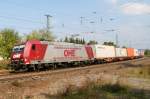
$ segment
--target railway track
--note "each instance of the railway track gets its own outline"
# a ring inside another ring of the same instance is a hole
[[[149,58],[142,58],[138,59],[125,61],[116,62],[112,63],[100,64],[96,65],[92,65],[84,67],[68,68],[66,69],[54,70],[39,72],[22,73],[16,73],[18,74],[13,73],[12,75],[12,73],[1,75],[0,76],[0,83],[10,83],[16,81],[24,81],[33,80],[44,79],[42,78],[46,77],[57,74],[66,73],[78,71],[82,71],[94,69],[101,69],[107,71],[106,68],[111,67],[113,68],[115,64],[116,65],[119,65],[117,66],[115,66],[114,70],[115,69],[119,67],[119,66],[120,65],[126,63],[128,63],[140,61],[148,59]],[[110,70],[112,70],[111,68]]]

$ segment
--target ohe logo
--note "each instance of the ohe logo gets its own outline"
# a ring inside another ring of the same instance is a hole
[[[64,56],[67,57],[74,57],[75,55],[75,50],[73,49],[71,50],[64,50]]]
[[[20,58],[21,54],[16,54],[12,56],[14,57],[12,58]]]

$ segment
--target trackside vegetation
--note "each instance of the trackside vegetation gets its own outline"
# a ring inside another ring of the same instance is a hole
[[[21,41],[21,37],[20,39],[18,32],[14,31],[16,30],[10,29],[4,29],[0,31],[0,56],[4,58],[4,59],[8,59],[10,56],[12,49],[12,48],[15,44],[20,42]]]
[[[94,85],[91,85],[87,88],[76,91],[71,91],[60,96],[56,96],[55,99],[149,99],[149,96],[146,91],[140,90],[132,89],[126,86],[122,86],[118,84],[112,85],[109,84],[105,85],[98,85],[92,84]],[[53,97],[49,96],[49,99],[53,99]]]
[[[148,49],[146,50],[145,51],[145,56],[146,56],[150,57],[150,50]]]
[[[133,69],[131,69],[126,72],[128,76],[137,77],[139,78],[143,78],[150,79],[150,65],[141,65],[141,67],[137,67]]]
[[[10,61],[11,60],[2,60],[4,61],[0,61],[0,70],[3,69],[9,69],[8,63],[9,65]]]

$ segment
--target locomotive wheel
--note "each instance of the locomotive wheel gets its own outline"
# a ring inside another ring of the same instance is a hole
[[[41,69],[41,64],[36,64],[35,67],[36,72],[37,71],[41,71],[42,67]]]
[[[33,65],[29,65],[27,68],[29,69],[26,71],[31,72],[36,70],[36,69],[34,64],[31,64]]]
[[[22,70],[21,69],[20,67],[22,66],[18,65],[17,66],[13,66],[13,70],[18,71]]]

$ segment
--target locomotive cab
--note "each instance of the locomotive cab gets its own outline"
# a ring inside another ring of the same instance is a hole
[[[16,66],[19,65],[24,64],[24,60],[23,56],[25,45],[23,44],[19,45],[14,46],[13,50],[12,48],[11,60],[11,64],[12,66]]]
[[[13,47],[11,57],[11,68],[17,71],[20,70],[25,70],[31,66],[37,64],[43,60],[44,54],[46,50],[47,44],[41,44],[41,42],[37,40],[30,40],[28,41],[23,44],[17,45]]]

